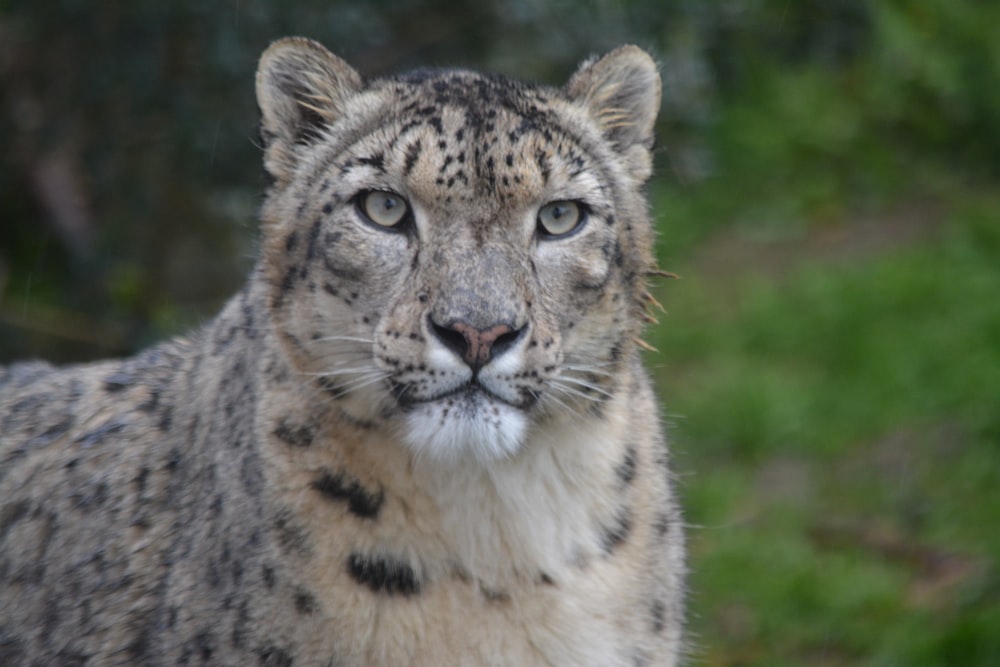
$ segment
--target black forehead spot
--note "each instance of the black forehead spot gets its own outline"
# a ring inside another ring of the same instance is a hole
[[[495,128],[495,120],[502,110],[521,119],[516,137],[530,129],[535,129],[551,135],[551,126],[555,125],[553,116],[544,106],[548,101],[548,94],[540,89],[502,75],[451,69],[419,69],[398,76],[391,80],[395,84],[404,83],[412,86],[427,99],[432,100],[437,110],[448,105],[462,110],[466,120],[465,127],[477,132],[492,132]],[[403,111],[413,113],[415,109],[414,102]],[[426,107],[418,111],[430,115],[430,111]],[[440,134],[439,121],[432,124]]]

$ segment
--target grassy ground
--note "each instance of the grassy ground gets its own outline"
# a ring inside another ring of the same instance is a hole
[[[769,230],[766,225],[744,224],[717,204],[724,181],[693,191],[657,193],[664,266],[684,277],[660,286],[659,296],[670,312],[647,338],[662,352],[650,358],[673,425],[673,445],[691,526],[692,616],[698,665],[1000,665],[1000,528],[1000,269],[1000,199],[983,189],[956,186],[926,202],[903,197],[855,214],[803,216],[803,222]],[[747,216],[769,210],[766,201],[747,205]]]

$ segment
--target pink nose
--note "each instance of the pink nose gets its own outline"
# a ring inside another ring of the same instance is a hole
[[[489,362],[493,356],[504,353],[519,337],[524,328],[514,331],[508,324],[498,324],[486,329],[478,329],[464,321],[456,321],[447,326],[442,326],[432,323],[432,329],[437,337],[448,347],[464,360],[473,370],[477,370]]]

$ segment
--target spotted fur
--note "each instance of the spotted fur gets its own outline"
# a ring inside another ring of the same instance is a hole
[[[177,665],[676,665],[682,646],[683,537],[654,396],[638,358],[647,276],[652,270],[652,231],[643,195],[661,86],[651,58],[633,46],[584,63],[564,87],[546,88],[464,70],[422,71],[369,82],[315,42],[288,38],[268,48],[256,76],[265,169],[272,184],[262,210],[262,253],[244,289],[204,328],[128,359],[59,369],[36,361],[0,369],[0,664]]]

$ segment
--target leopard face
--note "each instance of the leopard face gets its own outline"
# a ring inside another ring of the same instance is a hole
[[[274,182],[264,206],[266,278],[270,287],[271,321],[296,369],[356,421],[390,424],[416,453],[430,457],[492,459],[512,455],[545,423],[597,410],[615,392],[616,369],[640,327],[642,279],[650,266],[650,228],[640,188],[649,173],[649,146],[660,93],[654,65],[640,50],[626,48],[582,67],[564,89],[531,87],[500,77],[462,71],[436,71],[366,82],[345,63],[310,41],[296,40],[277,44],[264,56],[258,80],[266,167]]]

